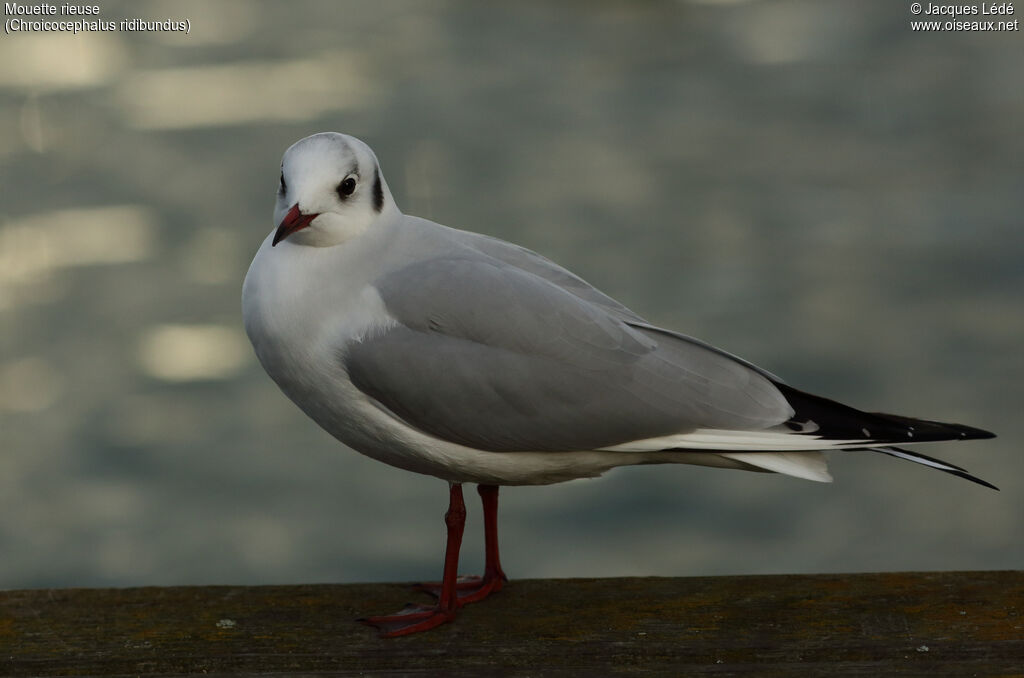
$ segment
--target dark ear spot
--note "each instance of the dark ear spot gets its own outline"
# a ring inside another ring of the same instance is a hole
[[[375,171],[373,187],[373,206],[375,211],[379,213],[383,207],[384,198],[380,176],[379,168],[375,168]]]

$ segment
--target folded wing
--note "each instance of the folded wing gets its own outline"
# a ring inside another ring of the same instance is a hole
[[[491,451],[557,451],[594,449],[705,428],[759,430],[783,423],[794,413],[784,397],[765,375],[743,363],[701,345],[632,325],[599,306],[535,274],[491,257],[461,255],[418,262],[385,276],[375,284],[396,324],[382,333],[346,347],[342,359],[355,385],[413,427],[449,441]]]

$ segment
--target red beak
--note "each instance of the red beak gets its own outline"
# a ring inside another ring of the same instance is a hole
[[[272,242],[272,246],[276,246],[279,242],[283,240],[293,233],[307,227],[315,218],[319,216],[319,213],[307,214],[301,214],[298,203],[292,206],[279,225],[276,231]]]

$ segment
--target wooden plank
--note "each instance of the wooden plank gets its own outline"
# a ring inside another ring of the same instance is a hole
[[[293,673],[344,676],[371,675],[524,676],[627,675],[826,675],[837,676],[926,675],[935,676],[1024,675],[1024,572],[968,572],[789,576],[543,580],[512,581],[503,592],[463,610],[456,622],[419,635],[386,641],[352,619],[365,614],[397,611],[406,601],[426,599],[405,586],[389,584],[33,590],[0,592],[0,674],[7,676]]]

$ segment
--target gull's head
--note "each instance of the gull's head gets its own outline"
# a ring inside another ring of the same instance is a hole
[[[344,134],[328,132],[309,136],[293,144],[283,155],[274,219],[276,230],[272,242],[274,246],[285,240],[296,245],[323,247],[337,245],[367,230],[382,216],[397,209],[372,150],[362,141]]]

